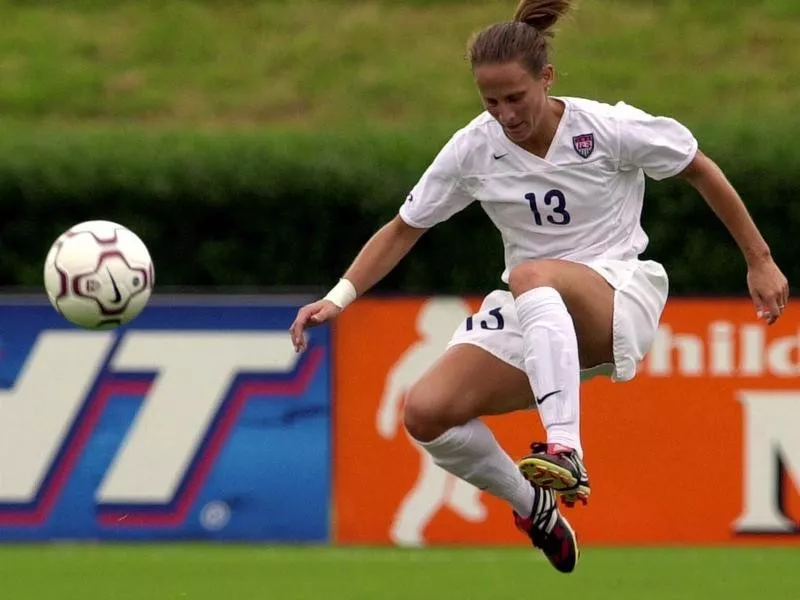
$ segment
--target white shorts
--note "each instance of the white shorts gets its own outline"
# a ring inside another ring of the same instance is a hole
[[[581,372],[581,379],[585,380],[598,375],[607,375],[614,381],[628,381],[635,376],[638,365],[652,344],[668,294],[668,277],[663,267],[655,261],[625,261],[600,259],[596,261],[584,263],[604,277],[614,289],[613,334],[614,364],[601,364]],[[507,363],[524,371],[524,358],[523,339],[513,298],[510,292],[496,289],[485,298],[478,312],[461,324],[452,337],[449,346],[466,343],[478,346]]]

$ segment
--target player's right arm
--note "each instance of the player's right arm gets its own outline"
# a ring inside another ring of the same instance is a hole
[[[297,352],[306,349],[305,331],[309,328],[334,319],[347,305],[373,287],[391,271],[410,250],[427,229],[445,220],[468,205],[474,199],[463,180],[458,148],[460,136],[456,134],[443,148],[412,190],[401,207],[398,215],[376,232],[363,247],[338,284],[322,299],[302,307],[290,328],[291,338]]]
[[[370,289],[392,271],[420,238],[427,229],[410,226],[398,215],[380,229],[368,240],[345,273],[342,281],[353,286],[353,294],[360,295]],[[343,310],[344,306],[337,304],[334,299],[324,298],[301,308],[290,329],[292,341],[297,352],[303,351],[306,345],[305,330],[335,318]]]
[[[427,230],[426,228],[413,227],[407,224],[399,214],[373,235],[363,247],[351,265],[345,273],[344,278],[351,282],[359,295],[370,289],[391,272]]]

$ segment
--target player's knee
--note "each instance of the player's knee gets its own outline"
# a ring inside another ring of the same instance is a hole
[[[509,290],[516,297],[534,288],[555,285],[555,265],[553,261],[530,260],[522,263],[510,270],[509,277]]]
[[[422,442],[427,442],[437,438],[450,428],[459,424],[457,419],[448,410],[449,402],[438,394],[427,391],[419,386],[413,386],[406,397],[403,414],[404,426],[411,437]]]

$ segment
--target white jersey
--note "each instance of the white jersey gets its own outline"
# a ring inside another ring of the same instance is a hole
[[[583,99],[561,97],[565,109],[547,156],[540,158],[511,142],[493,117],[485,111],[450,139],[413,189],[400,209],[400,217],[412,227],[428,228],[447,219],[477,200],[501,233],[505,249],[505,270],[501,279],[507,283],[509,271],[524,260],[539,258],[554,258],[585,262],[601,259],[629,260],[638,257],[649,243],[640,222],[644,193],[644,174],[657,180],[678,174],[691,162],[697,151],[697,141],[688,129],[673,119],[653,116],[623,103],[614,106]]]

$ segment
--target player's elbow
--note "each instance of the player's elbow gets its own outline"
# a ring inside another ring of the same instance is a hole
[[[679,173],[680,177],[686,180],[691,184],[696,187],[703,181],[707,179],[719,169],[712,160],[698,149],[695,156],[685,169]]]
[[[410,225],[398,214],[387,224],[386,228],[391,232],[394,237],[405,241],[412,245],[428,230],[423,228],[414,227]]]

